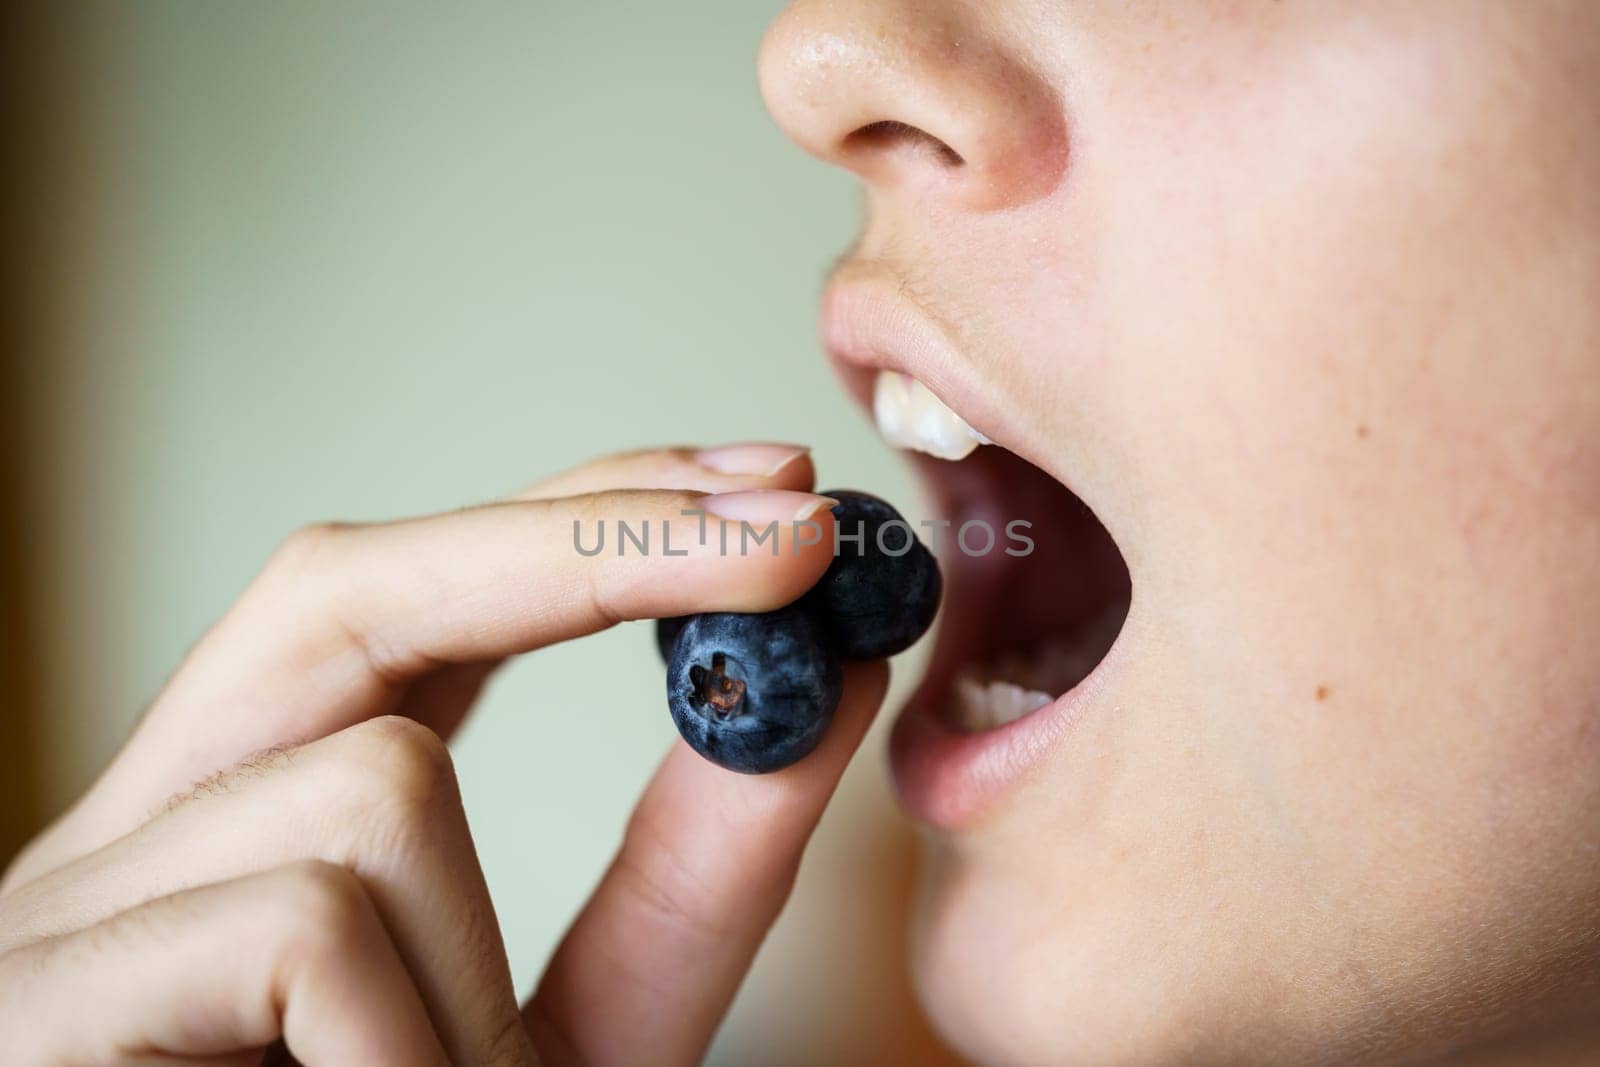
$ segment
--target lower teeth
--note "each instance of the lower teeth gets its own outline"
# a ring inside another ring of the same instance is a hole
[[[1094,669],[1116,636],[1126,612],[1126,604],[1119,601],[1071,632],[1048,640],[1026,653],[1014,650],[1002,653],[981,671],[966,667],[955,679],[953,717],[957,727],[969,733],[990,730],[1015,721],[1055,700],[1054,696],[1072,689]]]

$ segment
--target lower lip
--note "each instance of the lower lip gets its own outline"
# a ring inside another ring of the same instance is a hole
[[[940,830],[957,830],[972,824],[1029,776],[1030,771],[1058,746],[1092,707],[1102,701],[1122,658],[1124,630],[1099,664],[1077,685],[1044,707],[1004,726],[976,733],[963,732],[951,725],[944,714],[943,702],[950,699],[948,686],[940,686],[938,692],[918,691],[895,722],[889,746],[892,775],[899,801],[912,817]]]

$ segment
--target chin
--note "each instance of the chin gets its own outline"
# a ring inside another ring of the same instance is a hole
[[[913,921],[912,971],[920,999],[946,1041],[967,1058],[980,1063],[1041,1063],[1066,1061],[1073,1034],[1082,1035],[1082,1024],[1067,1017],[1074,999],[1071,980],[1062,980],[1059,960],[1042,959],[1027,947],[1038,940],[1036,907],[1015,898],[1015,888],[998,879],[983,877],[982,870],[940,843],[929,842],[922,890]]]
[[[989,1064],[1186,1064],[1230,1061],[1226,1043],[1205,1007],[1214,998],[1206,980],[1173,981],[1185,969],[1182,955],[1175,955],[1160,922],[1135,921],[1133,908],[1120,908],[1085,884],[1042,882],[1020,866],[1009,868],[988,858],[974,860],[949,841],[930,844],[923,890],[914,921],[912,970],[920,999],[945,1040],[970,1061]]]

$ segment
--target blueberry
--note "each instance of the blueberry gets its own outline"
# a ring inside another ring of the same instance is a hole
[[[679,616],[659,619],[655,620],[655,638],[660,655],[663,662],[670,662],[673,646],[677,636],[691,616]]]
[[[840,501],[833,510],[840,538],[835,560],[803,602],[826,621],[843,658],[867,660],[891,656],[909,647],[930,628],[940,600],[942,580],[936,559],[894,508],[876,496],[852,490],[829,490],[824,494]]]
[[[942,581],[936,560],[892,506],[873,496],[855,491],[832,491],[841,538],[838,554],[818,584],[796,604],[765,614],[718,613],[662,619],[656,623],[656,641],[668,665],[668,703],[678,731],[697,752],[721,766],[744,773],[766,773],[791,765],[816,748],[831,719],[843,691],[841,659],[878,659],[906,649],[928,629],[938,608]]]
[[[842,694],[842,667],[822,625],[806,609],[793,605],[763,614],[712,613],[688,617],[677,636],[669,662],[667,684],[669,708],[680,734],[700,755],[730,770],[751,774],[775,771],[795,763],[816,748],[832,717]]]

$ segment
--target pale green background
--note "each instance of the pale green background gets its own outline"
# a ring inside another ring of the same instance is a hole
[[[821,272],[852,235],[858,209],[852,181],[802,156],[764,116],[753,76],[755,44],[777,5],[720,0],[685,4],[570,2],[526,5],[151,4],[98,9],[77,24],[83,143],[71,166],[78,214],[62,219],[60,351],[40,375],[41,453],[53,473],[41,520],[53,544],[33,646],[47,669],[41,776],[57,808],[93,777],[173,666],[288,531],[310,520],[387,518],[483,500],[594,454],[651,443],[772,439],[814,442],[823,481],[872,487],[909,503],[907,478],[829,377],[812,329]],[[672,738],[650,637],[643,623],[540,654],[502,674],[456,748],[466,803],[524,990],[611,853],[635,794]],[[873,993],[900,978],[901,961],[872,955],[901,910],[873,887],[883,864],[904,870],[908,834],[887,795],[879,724],[810,854],[797,897],[735,1009],[714,1056],[724,1063],[813,1062],[825,1028],[891,1027]]]

